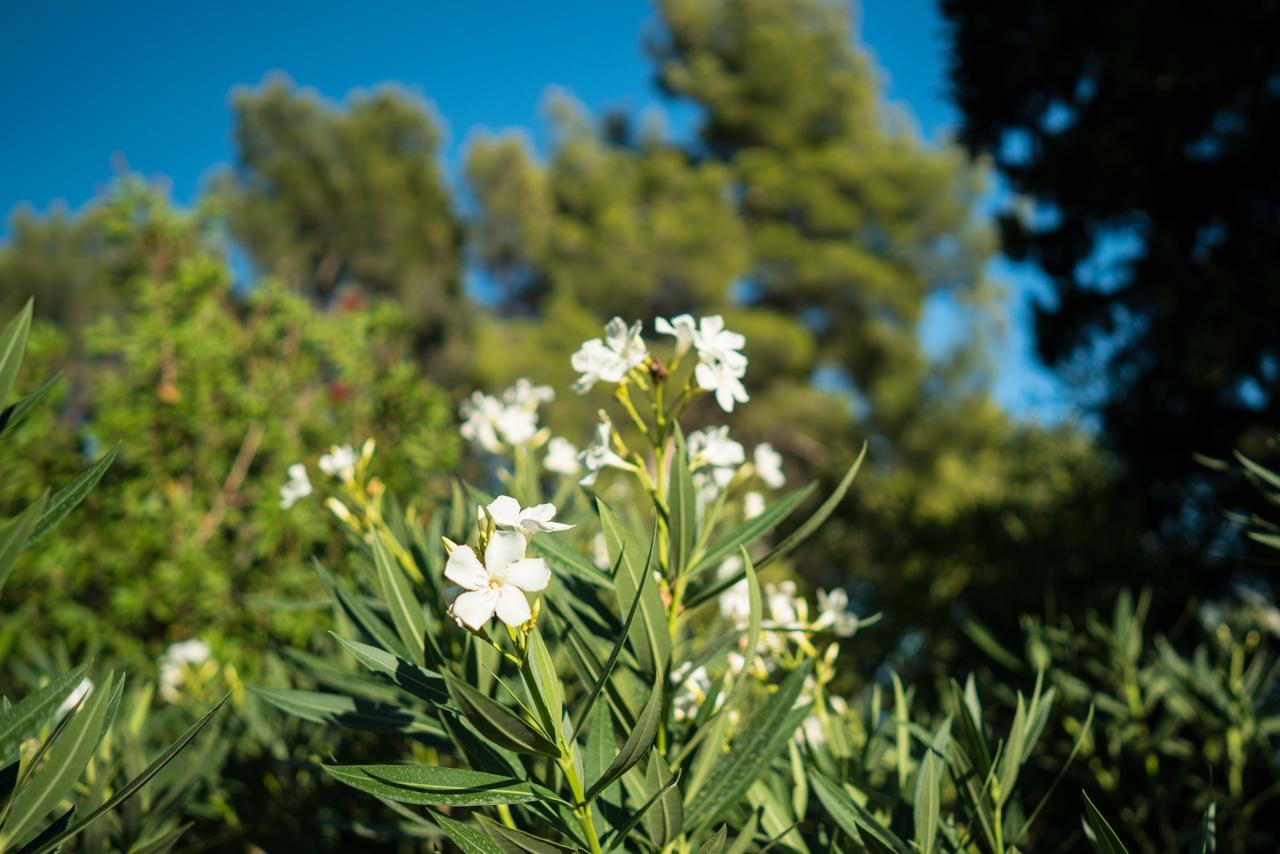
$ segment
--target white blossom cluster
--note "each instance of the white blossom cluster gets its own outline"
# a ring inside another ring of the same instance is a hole
[[[694,378],[699,388],[713,393],[717,402],[725,412],[732,412],[736,403],[745,403],[750,399],[742,382],[749,361],[741,351],[745,344],[745,336],[724,328],[723,318],[717,314],[696,320],[686,313],[670,319],[658,318],[655,322],[656,332],[675,337],[677,359],[691,348],[695,349],[699,360],[694,372]],[[616,316],[606,325],[604,337],[587,340],[571,357],[571,365],[580,375],[573,387],[579,393],[585,393],[600,382],[621,383],[630,371],[644,364],[650,355],[641,334],[642,325],[639,321],[630,325]]]
[[[534,440],[538,433],[538,408],[554,399],[554,391],[548,386],[535,386],[527,379],[521,378],[497,396],[474,392],[461,404],[460,413],[463,420],[460,430],[462,437],[490,453],[500,453],[506,449],[524,445]]]

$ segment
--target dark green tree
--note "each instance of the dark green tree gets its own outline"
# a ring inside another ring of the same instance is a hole
[[[323,101],[313,92],[295,89],[286,79],[273,79],[256,90],[240,89],[234,97],[236,166],[218,182],[217,194],[224,204],[232,236],[262,272],[275,276],[318,300],[327,301],[347,287],[378,296],[394,296],[412,321],[419,351],[431,353],[428,363],[436,375],[447,375],[462,357],[463,337],[457,334],[464,306],[461,265],[461,230],[438,158],[443,139],[440,123],[422,100],[392,86],[353,96],[342,108]]]
[[[1113,503],[1143,509],[1149,526],[1162,526],[1166,551],[1222,549],[1220,507],[1235,504],[1239,493],[1206,484],[1209,473],[1193,460],[1194,452],[1224,457],[1237,447],[1266,457],[1266,440],[1280,419],[1280,178],[1273,162],[1280,140],[1280,8],[1274,3],[1227,3],[1208,11],[1146,0],[1076,3],[942,0],[954,46],[951,76],[964,119],[962,138],[972,151],[992,158],[1018,196],[1002,219],[1005,252],[1038,265],[1053,283],[1054,295],[1037,308],[1037,339],[1041,356],[1081,389],[1100,417],[1105,444],[1123,460],[1123,484]]]

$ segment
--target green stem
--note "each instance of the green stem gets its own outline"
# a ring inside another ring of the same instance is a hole
[[[576,805],[574,811],[582,830],[588,841],[592,854],[603,854],[602,849],[593,821],[591,805],[585,801],[584,790],[571,757],[561,760],[559,764],[570,787]]]

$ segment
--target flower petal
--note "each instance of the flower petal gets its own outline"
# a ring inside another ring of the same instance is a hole
[[[486,588],[490,579],[489,574],[481,563],[473,550],[470,546],[459,546],[450,553],[444,572],[444,576],[466,590],[477,590]]]
[[[530,558],[515,561],[504,569],[497,577],[506,585],[514,586],[527,591],[538,591],[544,589],[550,581],[550,572],[543,558]]]
[[[518,627],[531,619],[532,613],[528,602],[525,596],[518,588],[510,586],[503,586],[496,591],[495,613],[503,622],[512,627]]]
[[[512,527],[519,527],[521,511],[519,503],[514,497],[504,495],[497,498],[489,504],[487,508],[495,523],[501,526]]]
[[[490,538],[485,553],[485,566],[490,577],[502,579],[506,569],[513,563],[520,560],[524,557],[526,546],[526,541],[523,533],[515,531],[505,531],[496,531]]]
[[[494,614],[499,602],[499,591],[487,587],[480,590],[473,590],[462,593],[455,599],[450,611],[452,615],[473,630],[482,628],[491,618]]]

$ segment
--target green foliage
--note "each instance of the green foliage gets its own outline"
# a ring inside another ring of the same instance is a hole
[[[73,368],[88,384],[60,400],[63,413],[45,412],[16,437],[15,476],[0,484],[0,506],[37,499],[37,482],[70,483],[78,461],[112,447],[100,466],[117,454],[110,474],[89,501],[98,523],[67,536],[48,537],[31,573],[12,586],[11,596],[20,609],[42,608],[44,629],[77,644],[129,657],[158,653],[162,643],[197,636],[216,646],[219,659],[253,676],[266,636],[300,638],[324,625],[313,610],[274,617],[254,603],[260,599],[302,597],[314,584],[304,560],[336,543],[315,503],[303,502],[286,522],[278,497],[288,466],[357,435],[371,435],[395,448],[387,480],[400,489],[451,462],[455,451],[448,400],[425,383],[408,360],[402,316],[387,304],[322,313],[303,299],[267,282],[243,299],[230,290],[226,265],[206,250],[170,256],[180,245],[156,248],[156,271],[130,284],[135,297],[119,315],[95,325],[85,346],[90,366]],[[38,330],[37,365],[57,365],[67,347],[53,330]],[[37,580],[45,572],[56,578],[64,595],[51,599]],[[61,492],[51,497],[47,516],[59,511]]]
[[[108,764],[110,747],[102,747],[105,739],[118,737],[117,725],[125,677],[109,674],[96,686],[86,677],[87,665],[81,665],[14,702],[0,695],[0,851],[14,850],[32,854],[55,851],[71,837],[103,838],[103,819],[129,800],[162,772],[211,720],[221,702],[148,764],[136,743],[125,746],[125,765],[113,774],[94,773],[99,750]],[[47,492],[0,530],[0,583],[9,577],[21,552],[65,518],[85,498],[115,456],[109,454],[49,500]],[[0,409],[8,436],[17,423],[14,412],[27,409],[30,396],[7,406],[24,358],[31,328],[31,301],[0,332]],[[172,844],[183,831],[173,816],[184,807],[185,786],[174,785],[164,791],[153,785],[143,803],[130,802],[131,828],[141,830],[151,844]],[[217,761],[206,755],[188,761],[188,779],[215,766]],[[77,797],[73,789],[85,773],[95,783],[87,800]],[[9,468],[11,449],[4,448],[5,479],[13,478]],[[130,702],[144,716],[148,693],[140,703]],[[77,819],[77,805],[88,813]],[[163,807],[153,802],[154,796],[164,799]]]

